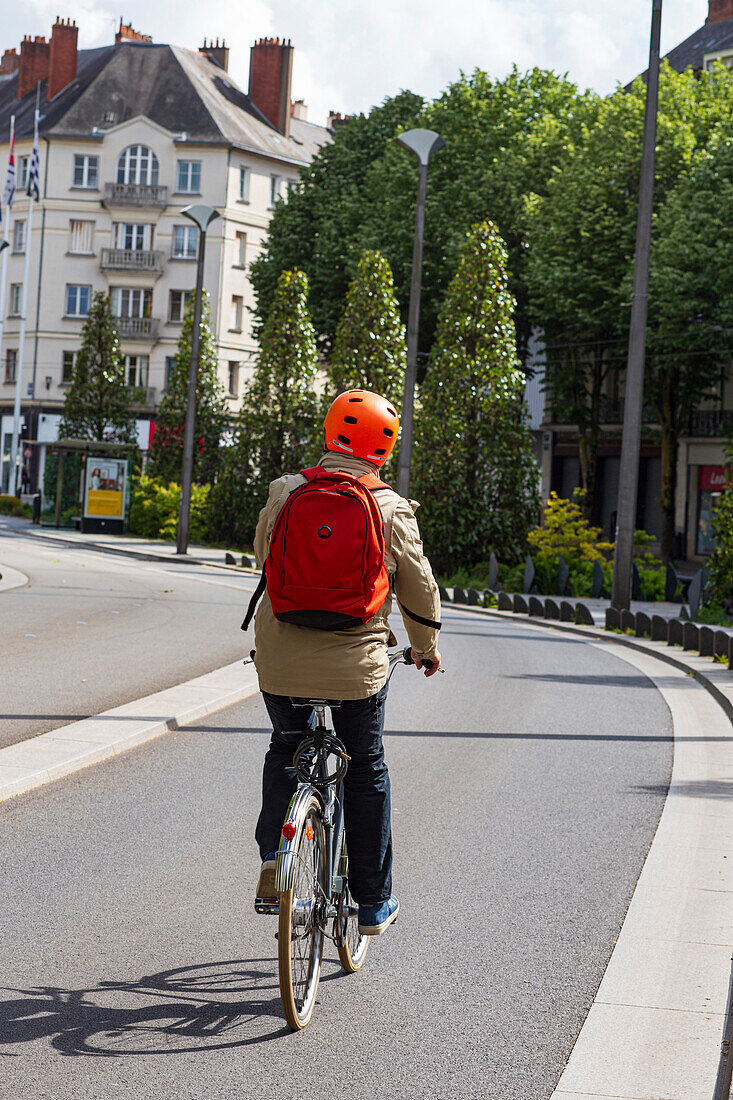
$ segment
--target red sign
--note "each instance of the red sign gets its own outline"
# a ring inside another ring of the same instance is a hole
[[[727,480],[724,467],[720,466],[701,466],[699,469],[699,487],[701,491],[720,492],[726,488],[727,484]]]

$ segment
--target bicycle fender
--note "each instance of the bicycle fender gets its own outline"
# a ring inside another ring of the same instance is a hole
[[[296,860],[295,853],[297,849],[305,819],[305,808],[313,795],[318,799],[322,811],[325,807],[323,796],[316,788],[309,784],[304,784],[298,787],[290,803],[284,822],[293,824],[296,830],[295,835],[289,840],[281,835],[281,841],[277,856],[276,875],[276,889],[279,894],[290,889],[293,883]]]

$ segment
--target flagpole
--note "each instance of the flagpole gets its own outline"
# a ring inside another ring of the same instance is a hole
[[[30,259],[32,243],[32,228],[34,201],[34,194],[31,185],[31,175],[34,157],[38,146],[40,81],[37,87],[36,105],[34,120],[34,134],[33,153],[29,170],[28,185],[29,204],[26,225],[25,256],[18,352],[11,446],[11,456],[9,489],[10,495],[18,495],[18,453],[19,449],[22,384],[26,331],[28,288],[30,273]]]
[[[10,203],[5,206],[5,219],[3,227],[3,242],[7,246],[2,249],[0,263],[0,364],[2,360],[2,348],[6,295],[7,259],[9,239],[10,213],[12,202],[12,197]],[[15,115],[11,115],[10,122],[10,154],[12,157],[15,126]],[[2,469],[2,457],[0,453],[0,472]],[[0,484],[0,492],[3,488]]]

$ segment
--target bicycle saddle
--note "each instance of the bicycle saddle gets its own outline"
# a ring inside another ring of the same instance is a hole
[[[290,697],[290,701],[293,706],[300,707],[308,707],[312,708],[316,706],[327,706],[333,709],[340,707],[341,701],[337,700],[319,699],[310,699],[298,697]]]

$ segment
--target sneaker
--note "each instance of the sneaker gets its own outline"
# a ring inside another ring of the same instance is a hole
[[[372,936],[382,934],[395,920],[399,911],[399,901],[393,894],[389,899],[375,906],[359,906],[358,921],[359,934]]]
[[[276,880],[276,858],[269,858],[262,862],[256,894],[256,898],[269,899],[277,899]]]

